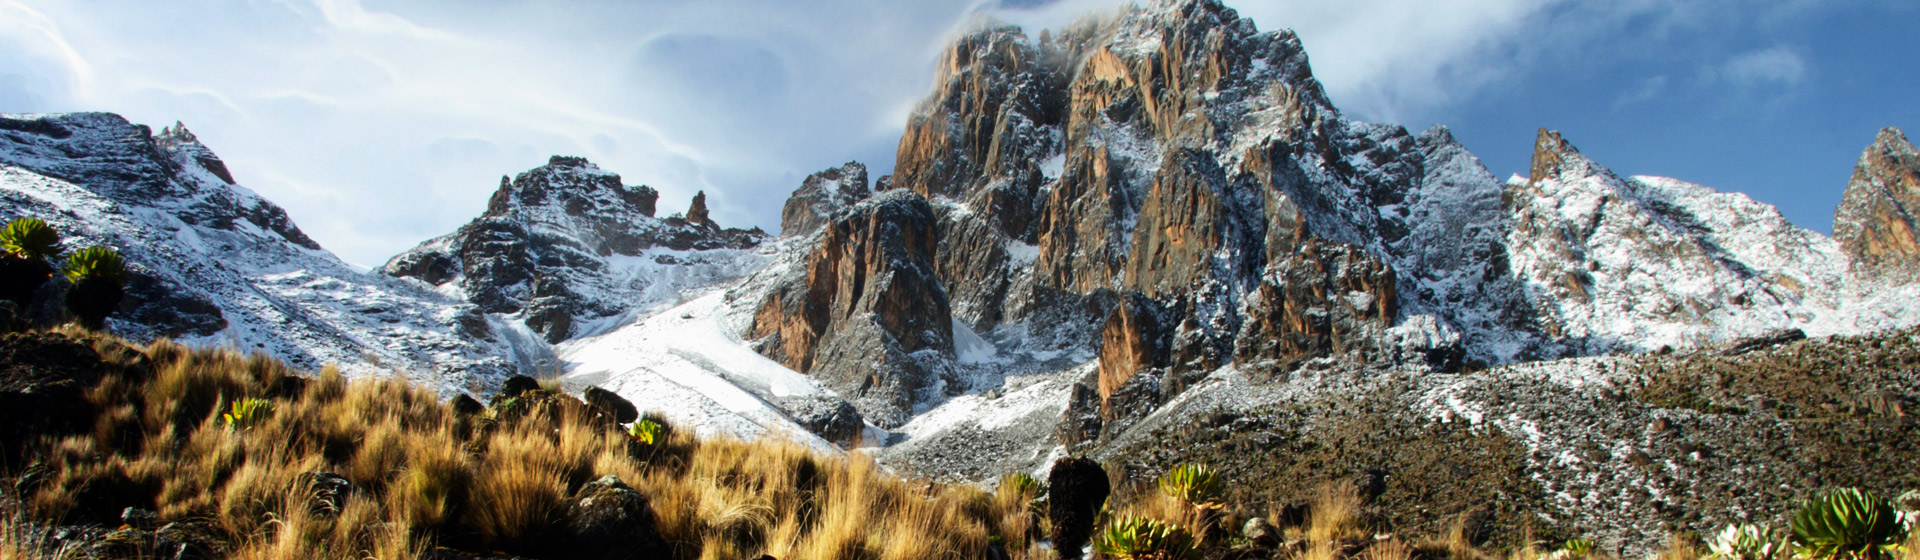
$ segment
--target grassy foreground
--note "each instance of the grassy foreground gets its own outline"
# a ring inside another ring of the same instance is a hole
[[[918,483],[885,474],[862,456],[824,457],[782,441],[697,440],[685,431],[664,430],[653,444],[641,443],[576,399],[543,392],[506,411],[462,415],[421,387],[393,379],[348,380],[330,369],[304,380],[274,359],[187,348],[164,340],[145,347],[78,331],[63,332],[101,352],[106,373],[86,397],[99,413],[90,432],[32,443],[39,460],[12,478],[39,478],[26,492],[13,491],[0,559],[80,555],[80,551],[47,550],[51,540],[32,531],[33,523],[119,525],[124,507],[149,508],[161,522],[189,522],[221,546],[220,556],[236,558],[404,558],[461,551],[478,555],[523,555],[542,558],[591,556],[569,552],[568,502],[590,482],[611,475],[646,497],[653,523],[623,537],[644,543],[657,537],[672,559],[758,558],[983,558],[991,533],[1026,533],[1024,501],[1000,498],[973,487]],[[317,504],[311,473],[335,473],[352,483],[352,491],[331,503]],[[224,418],[243,399],[265,399],[270,408],[232,425]]]
[[[995,489],[906,479],[882,471],[864,455],[824,456],[780,440],[699,439],[650,416],[658,430],[632,430],[593,406],[544,386],[486,407],[442,403],[432,392],[401,379],[348,380],[332,369],[301,377],[276,360],[221,350],[196,350],[163,340],[145,346],[78,329],[0,336],[0,352],[30,337],[41,350],[62,345],[98,359],[98,382],[83,392],[89,421],[63,435],[0,443],[25,455],[0,474],[0,560],[35,558],[437,558],[614,558],[848,560],[941,559],[1036,560],[1060,557],[1044,545],[1050,502],[1062,499],[1031,478],[1010,476]],[[1094,557],[1133,560],[1265,559],[1312,560],[1557,560],[1610,557],[1591,543],[1576,539],[1483,549],[1465,517],[1434,535],[1384,534],[1353,486],[1326,486],[1306,511],[1257,511],[1233,502],[1230,482],[1201,467],[1163,478],[1157,487],[1121,487],[1098,513],[1091,542]],[[1694,560],[1710,556],[1700,536],[1675,536],[1659,560]],[[1847,558],[1866,560],[1920,560],[1920,530],[1901,548],[1873,548]],[[1730,560],[1784,560],[1794,555],[1782,544],[1720,557]]]

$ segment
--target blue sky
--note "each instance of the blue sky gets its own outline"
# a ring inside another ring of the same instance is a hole
[[[854,158],[890,170],[901,124],[931,84],[935,57],[949,38],[986,18],[1056,29],[1083,13],[1114,10],[1114,0],[957,0],[804,2],[790,0],[618,1],[555,3],[520,0],[0,0],[0,112],[104,110],[155,126],[183,121],[228,162],[240,182],[280,203],[315,239],[353,263],[369,265],[478,216],[499,178],[542,164],[551,153],[579,155],[663,192],[663,212],[681,211],[695,190],[706,190],[721,224],[777,228],[779,205],[805,174]],[[1499,176],[1525,170],[1535,129],[1557,128],[1585,152],[1621,173],[1673,176],[1777,204],[1796,224],[1826,232],[1854,161],[1879,128],[1894,125],[1920,133],[1920,5],[1908,0],[1368,0],[1228,1],[1263,29],[1296,28],[1337,105],[1350,115],[1420,129],[1443,122]]]

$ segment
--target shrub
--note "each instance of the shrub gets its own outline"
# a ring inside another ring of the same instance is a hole
[[[1784,556],[1784,539],[1775,531],[1768,527],[1751,524],[1736,524],[1726,526],[1707,543],[1711,558],[1715,560],[1769,560],[1778,555]]]
[[[1158,480],[1158,486],[1164,494],[1192,505],[1202,507],[1218,506],[1224,497],[1223,484],[1217,475],[1209,468],[1203,465],[1188,464],[1179,466],[1163,474]]]
[[[80,321],[83,326],[92,329],[100,329],[104,324],[105,317],[113,311],[124,297],[125,266],[119,252],[103,247],[88,247],[74,252],[68,256],[64,268],[65,275],[72,284],[67,293],[66,300],[67,307]]]
[[[1563,556],[1578,558],[1585,558],[1593,555],[1595,551],[1595,542],[1585,539],[1571,539],[1564,542],[1560,551]]]
[[[1048,514],[1054,546],[1062,558],[1070,560],[1080,558],[1082,549],[1092,536],[1095,520],[1111,490],[1106,473],[1097,462],[1084,458],[1071,457],[1061,459],[1055,463],[1049,475],[1049,501]]]
[[[230,407],[230,411],[222,415],[223,424],[230,429],[243,430],[257,425],[263,422],[273,414],[273,403],[269,400],[258,398],[243,398],[233,402]]]
[[[1905,532],[1896,519],[1897,515],[1892,505],[1872,493],[1855,488],[1846,488],[1820,495],[1802,504],[1791,520],[1792,543],[1798,553],[1804,556],[1824,558],[1844,557],[1853,558],[1882,558],[1904,539]]]
[[[43,221],[32,218],[21,218],[13,221],[0,231],[0,297],[12,302],[23,311],[27,308],[34,292],[51,277],[54,271],[45,259],[58,253],[60,241],[58,234]]]
[[[1108,526],[1095,546],[1098,551],[1105,555],[1124,560],[1184,560],[1196,557],[1196,542],[1186,530],[1174,525],[1165,524],[1155,520],[1129,516]]]
[[[630,424],[627,430],[627,434],[632,441],[649,446],[652,446],[663,440],[664,429],[661,424],[651,419],[641,419]]]
[[[61,249],[61,239],[58,233],[48,224],[38,218],[19,218],[7,224],[5,228],[0,230],[0,250],[17,257],[28,259],[44,259],[58,254]]]

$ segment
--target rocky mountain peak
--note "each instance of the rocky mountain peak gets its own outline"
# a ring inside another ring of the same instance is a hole
[[[811,234],[829,221],[834,213],[868,198],[872,193],[869,187],[867,166],[857,161],[850,161],[845,164],[809,175],[787,200],[782,210],[781,233],[786,236],[801,236]]]
[[[154,139],[158,147],[165,151],[175,154],[177,158],[191,161],[230,185],[236,184],[230,172],[223,162],[213,152],[198,141],[197,137],[177,120],[172,127],[163,127],[160,133],[155,135]]]
[[[703,191],[698,191],[692,199],[688,210],[685,217],[687,223],[698,226],[706,226],[713,225],[710,219],[709,210],[706,203],[706,196]]]
[[[1889,127],[1882,130],[1858,160],[1855,170],[1836,212],[1834,236],[1852,260],[1856,271],[1868,277],[1910,280],[1920,276],[1920,216],[1915,215],[1920,212],[1920,154],[1900,129]]]
[[[655,219],[658,192],[649,187],[624,185],[620,177],[580,157],[553,156],[547,164],[502,180],[483,215],[449,235],[428,241],[390,260],[383,269],[391,276],[415,278],[436,286],[456,284],[464,297],[485,312],[510,316],[554,343],[601,328],[575,328],[583,321],[603,322],[677,298],[673,290],[646,292],[657,283],[675,280],[621,272],[634,266],[688,266],[703,272],[675,277],[683,280],[717,272],[703,267],[707,260],[662,253],[730,251],[752,248],[768,237],[758,230],[723,229],[707,217],[704,193],[697,194],[687,218]],[[643,257],[638,263],[627,257]]]
[[[1541,181],[1566,177],[1585,177],[1606,171],[1583,155],[1574,145],[1563,138],[1560,132],[1539,128],[1529,171],[1529,183],[1536,185]]]

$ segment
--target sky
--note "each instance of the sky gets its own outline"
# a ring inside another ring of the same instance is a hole
[[[224,159],[238,181],[281,205],[308,234],[349,262],[368,267],[477,217],[501,178],[541,165],[553,154],[577,155],[662,192],[661,214],[684,211],[694,192],[704,190],[721,225],[777,230],[781,203],[807,174],[854,159],[887,173],[905,120],[931,88],[937,55],[953,37],[988,20],[1020,24],[1033,36],[1087,14],[1115,11],[1115,0],[612,0],[559,3],[523,0],[0,0],[0,112],[111,111],[156,128],[181,121]],[[1349,116],[1421,129],[1444,123],[1499,176],[1525,172],[1536,129],[1554,128],[1595,160],[1621,173],[1670,176],[1748,195],[1777,206],[1798,225],[1826,233],[1859,152],[1887,125],[1920,132],[1920,3],[1902,0],[1227,0],[1263,31],[1289,27],[1298,33],[1334,103]]]

